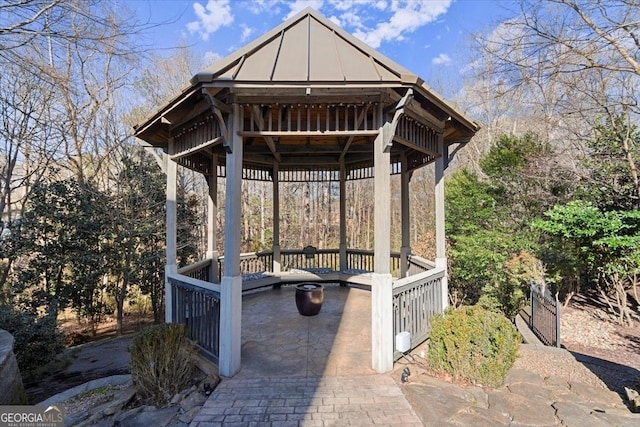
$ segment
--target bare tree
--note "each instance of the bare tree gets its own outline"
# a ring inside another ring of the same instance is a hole
[[[521,0],[517,16],[505,22],[490,34],[478,40],[485,63],[479,76],[493,84],[496,98],[515,100],[520,111],[531,112],[525,116],[530,131],[533,117],[538,117],[544,126],[539,134],[561,146],[573,142],[572,148],[582,149],[581,141],[593,138],[595,125],[599,123],[620,124],[617,130],[622,150],[626,153],[629,174],[634,184],[636,206],[640,206],[640,183],[638,179],[637,162],[630,150],[629,125],[638,122],[640,111],[638,101],[640,82],[640,3],[636,0],[594,0],[579,2],[572,0],[548,0],[544,2]],[[567,157],[568,162],[577,154],[570,150]]]

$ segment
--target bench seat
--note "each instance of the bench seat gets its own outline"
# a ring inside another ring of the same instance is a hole
[[[242,275],[243,291],[248,291],[269,286],[285,284],[292,284],[304,282],[318,282],[325,283],[338,282],[342,284],[350,284],[366,286],[370,286],[372,272],[364,270],[352,269],[338,271],[327,268],[310,268],[306,269],[293,269],[279,273],[265,272],[246,274]]]

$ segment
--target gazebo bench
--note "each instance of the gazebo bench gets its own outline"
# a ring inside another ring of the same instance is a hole
[[[303,282],[320,282],[327,283],[336,282],[342,284],[352,284],[366,286],[371,286],[371,272],[365,270],[347,269],[349,270],[338,271],[326,268],[311,268],[307,269],[293,269],[279,273],[265,272],[246,274],[242,275],[243,291],[248,291],[270,286],[276,286],[284,284],[293,284]]]

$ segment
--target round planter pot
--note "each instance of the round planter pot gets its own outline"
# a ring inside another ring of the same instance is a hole
[[[301,315],[308,316],[312,316],[317,315],[320,311],[324,298],[322,285],[314,283],[302,283],[296,286],[296,294],[295,296],[297,309]]]

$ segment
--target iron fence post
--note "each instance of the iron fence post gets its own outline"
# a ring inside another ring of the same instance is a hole
[[[560,304],[556,294],[555,300],[556,310],[556,338],[555,336],[556,342],[556,347],[560,348],[561,347],[560,336],[560,331],[561,321],[560,323],[561,309]]]
[[[533,329],[533,325],[534,307],[534,295],[533,286],[531,283],[530,288],[530,304],[531,306],[530,315],[528,320],[529,326],[532,330]]]

